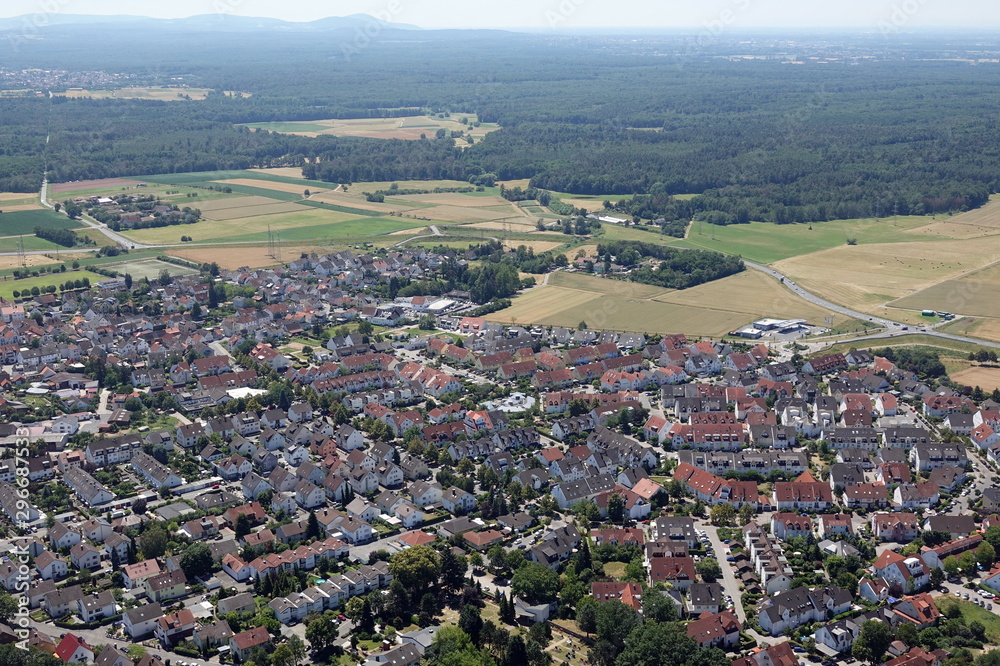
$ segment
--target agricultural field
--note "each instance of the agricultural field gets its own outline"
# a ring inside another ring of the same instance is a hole
[[[889,307],[915,310],[932,309],[938,311],[947,311],[959,314],[981,317],[1000,318],[1000,304],[995,297],[1000,284],[1000,264],[994,264],[985,268],[967,273],[959,277],[936,284],[911,295],[892,302]]]
[[[57,96],[64,96],[68,98],[118,99],[140,99],[166,101],[204,100],[212,90],[207,88],[165,87],[132,87],[113,90],[68,90],[63,93],[53,93]]]
[[[49,274],[15,280],[4,275],[0,280],[0,297],[7,299],[12,299],[14,290],[21,292],[37,287],[42,288],[51,285],[59,286],[69,280],[78,280],[87,277],[92,284],[106,278],[99,274],[84,270],[78,270],[62,273]]]
[[[7,213],[42,209],[39,200],[39,195],[36,193],[0,193],[0,211]]]
[[[514,299],[512,307],[486,316],[491,320],[505,323],[542,324],[575,327],[582,321],[593,327],[640,332],[674,332],[702,336],[720,337],[762,316],[790,317],[803,316],[810,320],[822,319],[826,311],[806,304],[775,297],[780,287],[776,282],[772,288],[753,274],[745,273],[687,290],[675,291],[653,286],[560,271],[549,275],[548,285],[532,289]],[[729,294],[746,294],[742,297],[733,298]]]
[[[52,199],[58,198],[50,195],[61,194],[67,194],[112,192],[129,187],[138,186],[146,181],[126,178],[108,178],[95,180],[73,181],[62,183],[49,183],[48,192]]]
[[[260,129],[280,133],[311,137],[323,135],[346,137],[357,137],[414,140],[418,140],[425,136],[431,136],[441,129],[464,132],[478,140],[490,132],[500,128],[497,124],[484,123],[470,131],[467,125],[459,122],[459,118],[467,118],[469,123],[473,123],[477,120],[474,114],[463,114],[444,118],[426,115],[395,118],[335,119],[304,121],[251,123],[246,125],[252,129]]]
[[[0,213],[0,236],[34,235],[35,226],[42,226],[57,229],[76,229],[82,226],[79,222],[47,209],[39,209],[35,210],[25,210]],[[47,247],[56,247],[50,243]],[[25,238],[26,247],[29,239]]]
[[[268,245],[261,244],[253,246],[178,247],[170,249],[169,255],[198,263],[208,263],[215,262],[222,268],[231,270],[243,267],[256,268],[274,266],[280,263],[269,254]],[[304,253],[308,254],[312,253],[323,254],[341,250],[345,246],[314,245],[282,245],[281,258],[286,262]]]
[[[986,391],[992,391],[996,389],[1000,389],[1000,368],[992,367],[973,366],[950,375],[953,381],[961,385],[972,386],[978,386]]]
[[[151,280],[158,278],[165,269],[170,276],[177,277],[197,274],[199,270],[163,261],[153,258],[147,258],[107,264],[104,267],[122,274],[129,274],[136,280],[144,278]]]
[[[693,223],[687,239],[667,239],[670,244],[682,247],[711,250],[740,255],[749,260],[761,263],[770,263],[827,249],[846,245],[847,239],[855,238],[859,244],[888,243],[912,240],[935,240],[929,237],[910,237],[902,233],[927,224],[928,218],[920,216],[899,217],[896,221],[881,219],[836,220],[809,224],[794,224],[780,225],[758,222],[742,225],[721,226],[698,222]]]

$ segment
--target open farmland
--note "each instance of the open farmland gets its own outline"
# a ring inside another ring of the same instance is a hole
[[[323,135],[345,137],[357,137],[414,140],[418,140],[425,136],[432,136],[440,129],[453,132],[460,131],[469,134],[475,139],[480,139],[490,132],[499,128],[496,124],[484,123],[469,130],[468,125],[458,122],[462,118],[466,118],[470,124],[477,120],[473,113],[442,118],[423,115],[391,118],[334,119],[303,121],[251,123],[246,125],[251,128],[301,136],[314,137]]]
[[[84,270],[78,270],[61,273],[49,274],[16,280],[3,278],[0,282],[0,297],[7,299],[12,299],[14,290],[21,292],[37,287],[42,288],[51,285],[58,286],[70,280],[80,280],[86,277],[93,284],[105,278],[99,274]]]
[[[559,271],[550,275],[548,285],[532,289],[514,299],[512,307],[487,316],[492,321],[526,324],[542,324],[574,327],[582,321],[593,327],[640,332],[673,332],[704,336],[721,336],[762,316],[821,318],[826,311],[803,303],[783,303],[775,297],[775,292],[753,275],[744,273],[687,290],[675,291],[653,286]]]
[[[932,309],[938,311],[945,311],[966,315],[995,318],[1000,318],[1000,302],[994,297],[1000,287],[1000,264],[994,264],[985,268],[967,273],[956,278],[939,283],[913,294],[890,303],[890,307],[915,310]]]
[[[112,90],[68,90],[64,93],[54,93],[70,98],[115,99],[140,99],[166,101],[204,100],[212,89],[204,88],[169,87],[130,87]]]
[[[181,276],[198,274],[199,270],[163,261],[153,258],[147,258],[107,264],[104,267],[122,274],[129,274],[135,279],[146,278],[152,280],[159,277],[164,269],[171,276]]]
[[[227,199],[210,202],[198,207],[202,212],[202,217],[208,220],[223,221],[283,213],[292,213],[308,211],[310,208],[291,202],[281,202],[263,197],[249,196],[232,199]]]
[[[292,183],[264,180],[253,178],[239,178],[237,179],[224,179],[213,181],[222,184],[239,185],[257,187],[282,192],[298,194],[304,194],[303,186],[297,183]],[[310,189],[310,193],[327,191],[326,189],[306,188]]]
[[[179,247],[170,249],[170,256],[176,257],[199,263],[216,263],[222,268],[232,270],[243,267],[256,268],[274,266],[280,263],[269,254],[270,250],[266,244],[248,246]],[[324,254],[344,248],[327,245],[282,245],[281,257],[285,262],[304,253]]]
[[[0,236],[33,235],[36,225],[56,229],[77,229],[82,226],[79,222],[47,209],[38,209],[36,210],[25,210],[10,212],[3,212],[0,216]]]
[[[39,202],[39,195],[36,193],[0,193],[0,211],[7,213],[34,210],[43,210]],[[0,234],[2,234],[2,229],[0,229]]]
[[[116,190],[125,187],[138,185],[145,181],[125,178],[109,178],[105,179],[89,180],[50,184],[48,190],[50,194],[64,193],[81,191],[100,190]]]
[[[976,387],[977,386],[986,391],[992,391],[996,389],[1000,389],[1000,368],[990,367],[974,366],[950,375],[951,379],[957,384]]]

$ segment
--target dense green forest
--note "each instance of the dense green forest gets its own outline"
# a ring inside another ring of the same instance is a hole
[[[996,38],[930,36],[922,45],[845,36],[835,48],[829,39],[803,37],[798,49],[823,61],[790,65],[776,38],[718,40],[692,51],[689,36],[669,35],[628,40],[605,37],[519,35],[494,31],[383,31],[361,49],[352,30],[247,33],[241,28],[211,32],[166,26],[155,38],[147,31],[122,31],[112,40],[94,40],[94,32],[55,26],[42,31],[42,39],[0,41],[0,56],[8,69],[36,67],[123,71],[148,84],[178,81],[218,90],[204,101],[70,100],[60,97],[0,98],[0,189],[37,190],[46,164],[51,181],[263,166],[302,166],[306,178],[338,182],[432,179],[530,178],[534,188],[579,194],[642,195],[617,204],[616,210],[648,219],[661,218],[669,233],[693,216],[723,224],[760,220],[780,223],[963,210],[981,205],[1000,188],[1000,134],[996,131],[1000,86],[995,63],[972,66],[960,59],[972,49],[997,49]],[[247,129],[237,123],[415,115],[428,112],[472,113],[503,127],[467,149],[447,137],[415,141],[289,136]],[[751,60],[725,56],[749,52],[772,56]],[[671,196],[682,192],[700,195],[684,202]],[[241,97],[223,95],[223,89],[249,93]]]

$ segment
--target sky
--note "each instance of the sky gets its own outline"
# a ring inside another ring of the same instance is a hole
[[[1000,3],[995,0],[502,0],[320,0],[116,0],[3,0],[0,4],[0,17],[54,13],[77,14],[123,14],[167,18],[219,13],[300,21],[361,13],[370,14],[391,22],[408,23],[429,28],[508,28],[538,30],[608,29],[632,27],[651,28],[693,28],[710,32],[773,27],[847,27],[863,31],[908,30],[955,27],[1000,28]]]

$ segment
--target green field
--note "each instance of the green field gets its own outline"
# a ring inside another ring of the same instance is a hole
[[[42,226],[57,229],[76,229],[82,226],[78,221],[71,220],[66,216],[50,210],[29,210],[4,213],[0,214],[0,236],[33,235],[35,226]],[[2,210],[2,204],[0,204],[0,210]]]
[[[17,252],[19,249],[19,240],[23,242],[23,249],[27,251],[43,250],[62,251],[71,251],[70,249],[59,246],[49,241],[38,238],[33,235],[26,235],[15,237],[0,237],[0,252]]]
[[[969,601],[961,600],[951,595],[943,595],[935,598],[935,603],[942,614],[946,614],[951,608],[956,607],[960,608],[961,615],[967,624],[976,621],[982,624],[985,628],[987,643],[995,645],[1000,641],[1000,616],[988,610]]]
[[[182,266],[152,258],[146,259],[138,259],[117,263],[108,264],[104,267],[115,271],[122,275],[129,274],[136,280],[144,278],[151,280],[158,278],[164,269],[173,277],[198,274],[200,272],[193,268]]]
[[[8,299],[13,298],[13,291],[17,290],[21,292],[31,289],[36,286],[40,288],[50,285],[58,286],[69,280],[81,279],[85,277],[89,279],[92,285],[106,278],[99,274],[84,270],[63,272],[16,280],[4,278],[0,283],[0,297]]]
[[[739,255],[754,262],[769,263],[847,244],[847,238],[856,238],[859,244],[905,242],[935,239],[904,233],[905,231],[931,223],[932,219],[922,216],[901,217],[895,222],[883,219],[837,220],[807,224],[778,225],[758,222],[742,225],[720,226],[697,222],[693,223],[687,240],[663,238],[673,246],[704,249]]]

